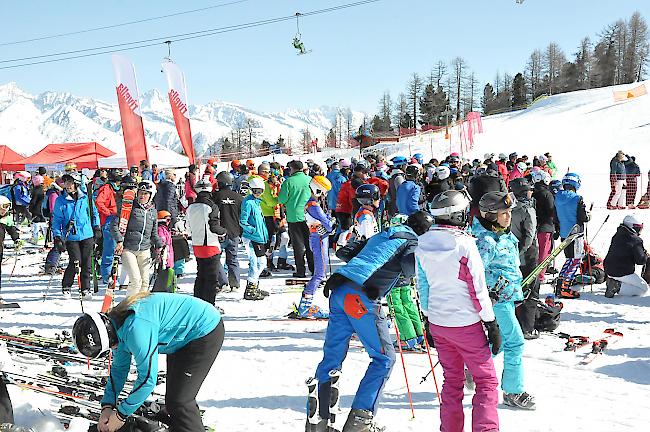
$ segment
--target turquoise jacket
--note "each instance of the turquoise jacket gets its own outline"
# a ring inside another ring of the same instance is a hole
[[[158,354],[173,354],[190,342],[205,336],[214,330],[222,319],[218,310],[212,305],[200,299],[185,295],[162,293],[156,293],[137,302],[131,307],[132,312],[117,331],[119,346],[114,349],[110,378],[107,383],[101,405],[109,405],[116,406],[121,414],[127,416],[133,414],[152,392],[156,384],[158,373]],[[130,395],[118,405],[118,396],[123,388],[129,372],[132,359],[134,357],[137,370],[137,377]]]
[[[500,277],[508,281],[507,285],[504,287],[499,296],[498,302],[519,301],[523,301],[523,296],[521,286],[522,279],[517,238],[509,231],[499,234],[487,229],[483,227],[478,218],[474,218],[472,229],[472,234],[477,237],[477,246],[485,268],[486,280],[487,285],[490,290],[495,287]]]
[[[81,241],[93,237],[93,228],[101,227],[97,209],[93,200],[92,221],[90,217],[88,197],[81,187],[77,189],[77,199],[74,199],[66,193],[61,195],[56,199],[53,214],[52,227],[53,237],[60,237],[65,241]],[[74,221],[74,230],[70,229],[70,221]]]
[[[242,228],[242,237],[246,238],[256,243],[264,244],[268,242],[268,234],[264,218],[261,209],[261,199],[257,199],[252,195],[248,195],[242,202],[240,216],[240,225]]]

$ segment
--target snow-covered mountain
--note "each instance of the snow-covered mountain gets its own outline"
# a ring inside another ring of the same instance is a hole
[[[48,91],[37,95],[32,95],[20,89],[15,82],[0,86],[0,144],[6,144],[24,155],[33,154],[49,143],[96,141],[116,151],[123,148],[121,125],[117,104],[75,95]],[[291,109],[285,112],[267,113],[252,110],[233,103],[216,101],[203,105],[190,105],[190,116],[195,148],[198,154],[205,154],[222,137],[231,137],[231,130],[248,117],[262,126],[257,129],[257,140],[266,139],[274,143],[280,135],[291,138],[295,146],[298,142],[304,129],[308,129],[313,137],[323,140],[336,118],[337,108],[325,106],[306,110]],[[167,95],[154,89],[142,94],[141,103],[147,140],[175,150],[180,150],[180,142],[175,128]],[[364,113],[352,111],[353,126],[357,127],[363,121]]]

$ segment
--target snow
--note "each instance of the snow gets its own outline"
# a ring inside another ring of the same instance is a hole
[[[647,405],[650,396],[650,298],[604,298],[604,285],[586,286],[580,300],[565,300],[559,331],[593,338],[601,336],[604,329],[614,328],[625,335],[588,365],[578,365],[584,354],[563,351],[564,341],[553,334],[543,334],[539,340],[526,342],[524,357],[526,390],[536,397],[538,410],[530,412],[513,410],[500,405],[499,413],[502,431],[639,431],[650,421]],[[305,379],[313,375],[322,355],[325,322],[278,321],[300,297],[299,291],[285,285],[282,276],[261,280],[261,288],[274,292],[268,299],[258,302],[242,301],[243,291],[218,295],[218,304],[225,309],[226,338],[222,349],[199,395],[198,404],[206,410],[204,421],[220,430],[237,432],[260,429],[267,431],[304,431],[306,392]],[[525,152],[530,156],[550,151],[562,173],[569,167],[583,176],[582,192],[587,203],[595,202],[588,237],[593,237],[607,215],[611,216],[591,245],[604,257],[615,229],[626,213],[634,213],[650,227],[650,210],[608,211],[603,206],[609,193],[608,162],[619,148],[637,156],[643,172],[648,170],[650,128],[640,126],[647,123],[649,98],[614,105],[610,88],[586,91],[547,98],[525,111],[484,118],[484,131],[478,138],[470,158],[489,152]],[[13,278],[9,278],[13,259],[3,266],[3,296],[6,301],[21,301],[22,309],[0,312],[3,331],[15,332],[27,327],[47,336],[70,328],[81,311],[79,299],[64,300],[59,293],[60,277],[50,287],[47,300],[42,297],[49,278],[34,275],[43,260],[43,254],[21,255]],[[391,431],[438,430],[440,409],[432,379],[419,383],[430,367],[425,355],[407,354],[404,359],[415,408],[415,418],[411,420],[403,371],[399,358],[386,385],[377,420]],[[56,411],[62,402],[9,386],[18,421],[26,426],[39,420],[39,409]],[[351,347],[343,369],[341,385],[343,421],[359,382],[368,364],[368,356],[357,348]],[[450,145],[437,135],[412,138],[411,151],[429,155],[431,143],[438,150],[434,156],[441,157]],[[191,261],[180,283],[181,294],[191,294],[196,262]],[[471,393],[465,392],[466,430],[471,430]],[[320,152],[313,158],[320,161],[332,154],[350,156],[354,151]],[[84,303],[85,310],[100,310],[101,300],[100,296]],[[23,364],[29,374],[34,374],[46,366],[37,364]],[[502,356],[496,356],[495,363],[499,376],[503,365]],[[408,152],[408,143],[403,142],[393,154]],[[550,284],[542,285],[541,298],[551,292]],[[439,386],[444,381],[439,365],[435,370]],[[247,264],[240,249],[241,264],[245,275]],[[320,292],[315,301],[320,305],[327,305]],[[332,256],[332,267],[340,264]]]

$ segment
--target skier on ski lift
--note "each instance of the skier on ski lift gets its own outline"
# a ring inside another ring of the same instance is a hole
[[[300,39],[298,36],[295,36],[293,40],[293,47],[295,48],[299,51],[297,55],[301,55],[306,54],[306,50],[304,44]]]

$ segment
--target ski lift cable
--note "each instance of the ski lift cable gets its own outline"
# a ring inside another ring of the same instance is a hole
[[[247,2],[252,0],[236,0],[196,9],[183,11],[152,17],[131,21],[109,25],[102,26],[75,31],[44,36],[8,42],[0,42],[0,47],[14,45],[23,44],[75,35],[93,32],[110,29],[164,19],[182,15],[191,14],[208,10]]]
[[[117,44],[108,45],[90,48],[33,56],[3,60],[0,60],[0,64],[13,63],[24,61],[51,58],[49,57],[69,56],[53,59],[0,67],[0,70],[19,67],[93,56],[116,52],[149,47],[164,43],[168,40],[176,42],[211,36],[223,33],[267,25],[289,20],[296,18],[295,15],[267,19],[253,22],[173,35]],[[376,3],[383,0],[363,0],[355,2],[339,5],[317,10],[301,13],[300,16],[312,16],[336,11],[372,3]],[[76,55],[82,53],[88,54]]]

